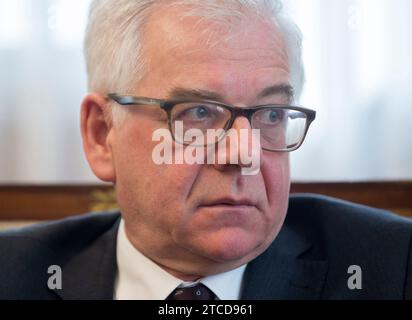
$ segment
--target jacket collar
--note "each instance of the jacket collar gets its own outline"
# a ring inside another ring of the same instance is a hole
[[[113,226],[88,247],[62,265],[62,290],[53,290],[59,297],[65,300],[112,300],[113,296],[114,284],[117,271],[116,252],[117,233],[120,221],[120,215],[119,215]]]

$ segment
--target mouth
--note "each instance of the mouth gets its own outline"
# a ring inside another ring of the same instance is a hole
[[[245,208],[256,207],[256,203],[248,199],[244,199],[224,198],[220,198],[222,199],[218,199],[202,203],[199,207],[217,207],[236,208]]]
[[[207,223],[215,227],[232,227],[249,226],[256,219],[256,215],[260,212],[256,202],[246,198],[241,198],[228,197],[222,198],[213,199],[203,202],[198,206],[196,211],[209,220]]]

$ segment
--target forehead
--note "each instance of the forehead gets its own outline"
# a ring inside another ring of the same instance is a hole
[[[157,81],[169,81],[170,85],[180,85],[184,82],[201,80],[205,86],[213,86],[244,78],[254,81],[272,82],[271,85],[276,84],[276,78],[281,82],[288,82],[289,69],[286,49],[282,35],[272,21],[248,14],[243,17],[227,18],[225,22],[207,19],[194,16],[185,16],[185,8],[181,6],[173,7],[160,7],[149,20],[145,30],[144,41],[144,55],[148,65],[148,75]]]

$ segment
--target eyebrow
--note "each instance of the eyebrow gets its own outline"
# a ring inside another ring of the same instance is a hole
[[[189,89],[181,87],[175,87],[169,92],[168,96],[173,99],[197,99],[206,100],[223,101],[223,97],[219,94],[218,93],[207,90],[199,89]]]
[[[168,96],[173,99],[199,99],[203,100],[224,101],[224,99],[222,95],[216,92],[211,91],[202,89],[191,89],[180,87],[175,87],[169,92]],[[292,100],[294,95],[294,90],[292,86],[286,83],[284,84],[274,85],[266,88],[261,91],[257,96],[258,100],[269,96],[276,95],[284,95],[287,99]]]
[[[276,85],[268,87],[261,91],[261,92],[258,96],[258,98],[264,98],[273,95],[282,95],[286,96],[289,100],[292,100],[294,96],[294,91],[293,87],[289,84],[279,84],[281,85]]]

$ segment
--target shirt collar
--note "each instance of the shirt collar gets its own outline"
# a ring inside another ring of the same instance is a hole
[[[117,238],[117,248],[116,252],[117,258],[118,272],[115,283],[115,287],[114,298],[118,300],[164,300],[175,289],[179,286],[186,286],[191,284],[173,276],[164,270],[151,260],[138,251],[131,243],[127,237],[124,225],[124,220],[122,219],[119,226]],[[246,265],[244,265],[236,269],[219,274],[202,278],[196,282],[201,282],[214,292],[220,300],[235,300],[239,299],[240,295],[242,280]]]

